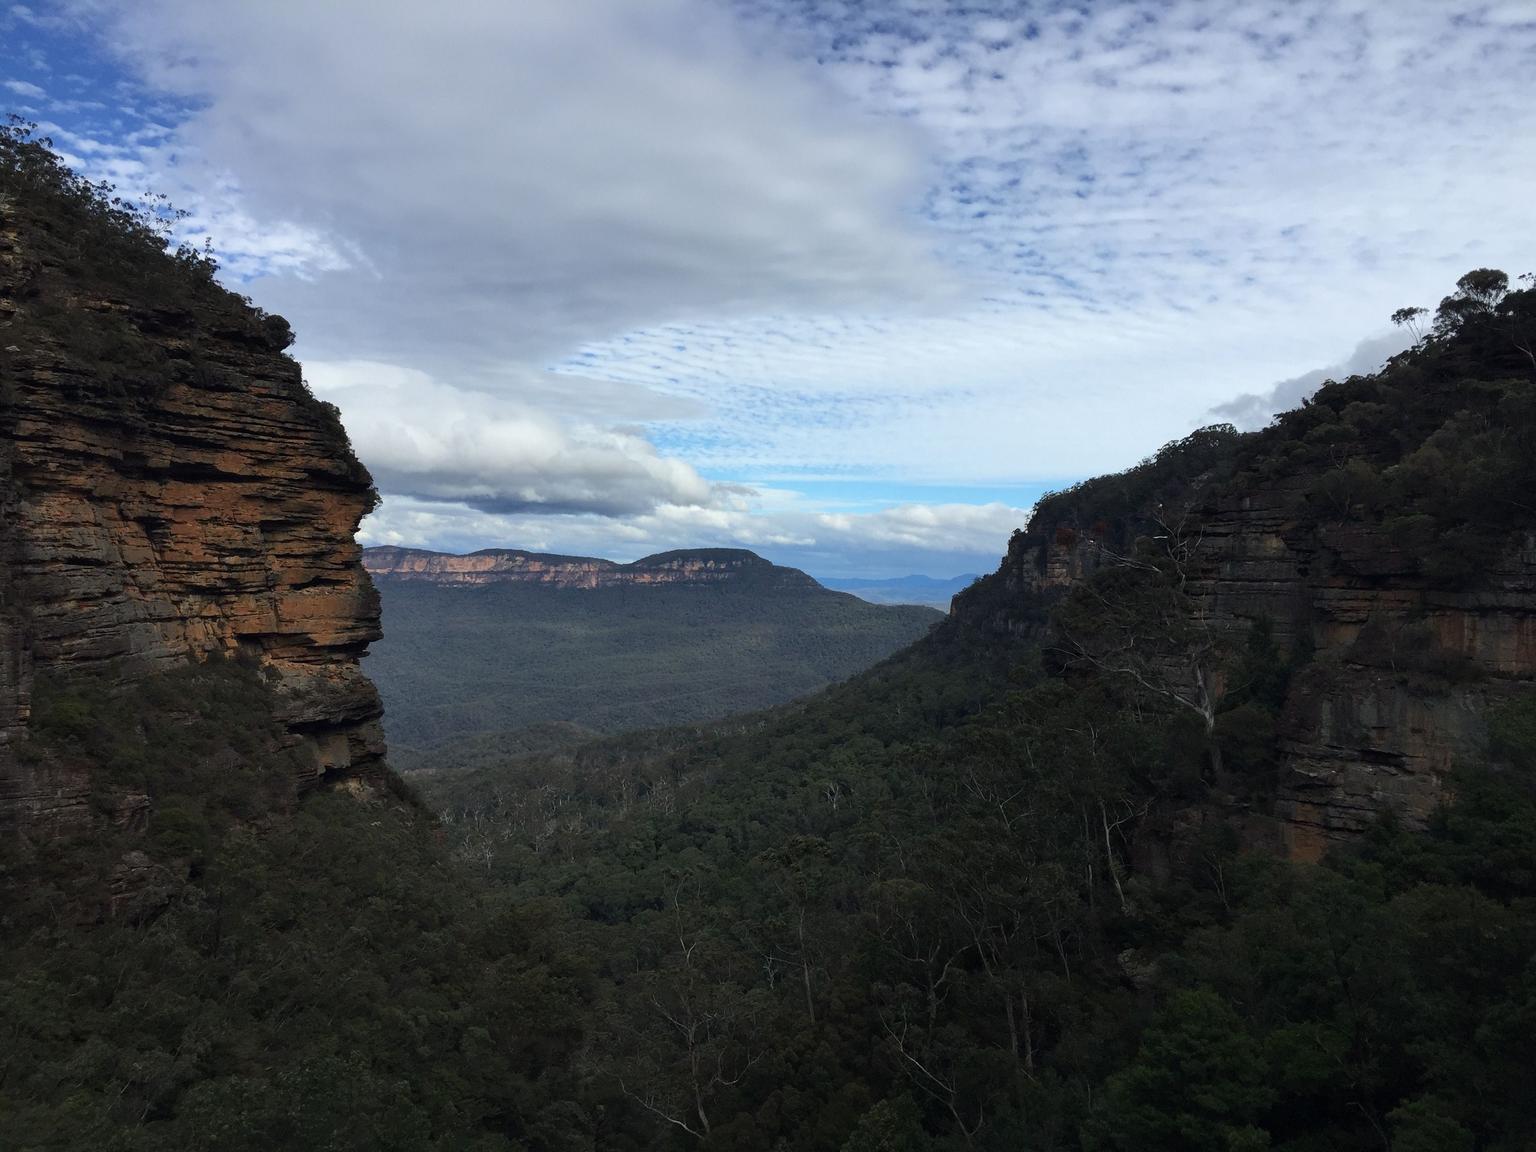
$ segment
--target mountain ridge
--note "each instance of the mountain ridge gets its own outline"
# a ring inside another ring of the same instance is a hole
[[[520,583],[583,589],[655,585],[715,585],[746,580],[769,581],[782,588],[806,588],[823,586],[800,570],[777,565],[748,550],[728,548],[676,549],[653,554],[625,564],[599,557],[574,556],[495,548],[460,554],[393,546],[377,546],[363,549],[363,566],[376,578],[427,582],[445,586],[478,586]]]
[[[879,606],[825,587],[799,570],[781,567],[743,549],[687,549],[657,553],[626,565],[590,558],[549,557],[510,550],[488,550],[464,557],[418,550],[364,553],[382,598],[386,636],[372,648],[366,664],[386,700],[386,727],[394,747],[419,746],[559,721],[606,733],[716,719],[781,703],[862,671],[920,636],[944,617],[930,606]]]
[[[937,578],[920,574],[914,574],[886,579],[876,578],[820,578],[823,585],[834,590],[848,592],[872,603],[881,604],[923,604],[947,611],[954,597],[981,577],[979,573],[966,573],[950,578]]]

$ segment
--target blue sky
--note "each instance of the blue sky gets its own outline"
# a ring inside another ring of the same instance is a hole
[[[1478,265],[1536,269],[1528,204],[1536,179],[1536,10],[1528,0],[1461,5],[1450,0],[983,4],[801,0],[464,0],[432,6],[401,0],[74,0],[0,8],[0,82],[10,107],[44,123],[76,164],[133,192],[154,187],[192,211],[188,235],[212,234],[230,283],[293,322],[311,386],[337,404],[386,497],[365,538],[454,549],[499,545],[628,557],[684,545],[741,545],[826,576],[988,571],[1040,492],[1134,461],[1204,422],[1261,423],[1333,372],[1371,369],[1398,346],[1385,316],[1406,303],[1434,304],[1459,274]]]

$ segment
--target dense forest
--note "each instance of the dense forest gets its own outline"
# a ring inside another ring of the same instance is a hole
[[[679,585],[573,588],[514,583],[459,588],[384,576],[378,579],[386,637],[374,645],[364,665],[387,703],[386,725],[392,745],[402,748],[549,723],[563,723],[602,733],[703,721],[783,703],[862,670],[923,635],[941,616],[919,606],[879,606],[819,587],[810,580],[779,581],[780,569],[764,565],[765,572],[712,586]]]
[[[429,774],[426,800],[395,775],[298,792],[294,744],[276,720],[272,675],[255,662],[213,660],[136,682],[42,675],[19,756],[102,784],[93,827],[48,836],[7,828],[0,838],[0,1138],[6,1149],[683,1150],[922,1152],[1019,1149],[1516,1151],[1536,1141],[1536,698],[1517,691],[1487,716],[1487,745],[1455,766],[1447,801],[1418,828],[1385,816],[1315,865],[1245,850],[1235,814],[1262,808],[1273,789],[1278,711],[1292,681],[1317,674],[1310,653],[1258,625],[1221,653],[1225,675],[1196,709],[1158,689],[1155,664],[1207,639],[1190,617],[1179,552],[1146,528],[1145,510],[1210,475],[1240,493],[1277,474],[1299,479],[1291,515],[1387,525],[1428,583],[1452,589],[1536,517],[1524,500],[1536,475],[1536,292],[1483,269],[1463,278],[1417,346],[1376,375],[1334,383],[1261,434],[1202,431],[1130,471],[1045,500],[1040,516],[1102,523],[1117,557],[1051,602],[1014,603],[1000,580],[971,590],[967,611],[869,672],[806,701],[727,721],[573,745],[560,730],[487,749],[468,775]],[[1401,676],[1467,676],[1409,637],[1383,636],[1357,653]],[[1128,631],[1156,638],[1148,665],[1105,658]]]

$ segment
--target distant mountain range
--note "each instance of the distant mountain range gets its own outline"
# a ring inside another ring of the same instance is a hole
[[[555,723],[600,733],[711,720],[788,701],[864,670],[925,634],[942,617],[929,606],[872,604],[742,549],[704,549],[662,553],[630,563],[498,549],[457,556],[417,549],[371,548],[363,556],[382,598],[384,639],[373,645],[364,665],[384,697],[386,730],[395,749]]]
[[[396,547],[377,547],[364,550],[364,565],[372,575],[447,585],[481,585],[515,583],[590,589],[645,585],[716,585],[727,582],[763,586],[811,588],[820,585],[798,569],[780,567],[748,550],[716,548],[671,551],[655,554],[627,564],[594,557],[571,556],[502,549],[487,549],[463,555]]]
[[[931,606],[947,611],[952,597],[980,578],[978,574],[970,573],[946,579],[917,575],[883,579],[861,578],[820,578],[820,583],[829,588],[850,593],[874,604],[914,604]]]

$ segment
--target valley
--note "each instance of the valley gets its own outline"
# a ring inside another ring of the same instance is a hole
[[[827,579],[823,581],[828,587],[854,594],[873,603],[892,604],[923,604],[947,611],[954,596],[980,578],[974,574],[967,574],[948,579],[940,579],[919,575],[888,579],[870,578],[853,578]]]
[[[364,667],[385,696],[387,733],[397,751],[534,725],[567,724],[594,734],[706,721],[782,703],[864,670],[924,634],[943,617],[931,608],[876,606],[824,588],[806,575],[740,550],[675,551],[621,566],[607,561],[497,552],[463,556],[371,548],[362,557],[380,592],[386,637],[372,645]]]
[[[396,499],[422,460],[511,480],[497,493],[471,476],[452,515],[471,525],[542,515],[584,540],[594,520],[626,523],[637,540],[672,523],[739,525],[753,499],[791,507],[784,522],[879,553],[944,520],[933,554],[966,555],[962,530],[1012,517],[1007,505],[885,507],[866,519],[797,497],[709,478],[622,426],[464,415],[438,440],[422,425],[363,462],[340,412],[307,381],[288,321],[230,288],[208,248],[173,241],[185,217],[82,176],[36,127],[16,118],[0,136],[0,1148],[31,1152],[1017,1152],[1520,1152],[1536,1136],[1536,353],[1536,281],[1484,267],[1462,274],[1438,304],[1392,315],[1413,337],[1372,372],[1340,372],[1256,430],[1215,423],[1186,432],[1130,467],[1063,486],[996,540],[997,567],[979,578],[859,583],[870,600],[926,595],[949,608],[868,602],[740,547],[661,551],[632,562],[498,547],[459,554],[358,544],[442,514],[441,492]],[[667,423],[703,418],[687,398],[569,372],[559,385]],[[434,389],[424,374],[314,357],[311,373],[371,372],[369,400]]]

